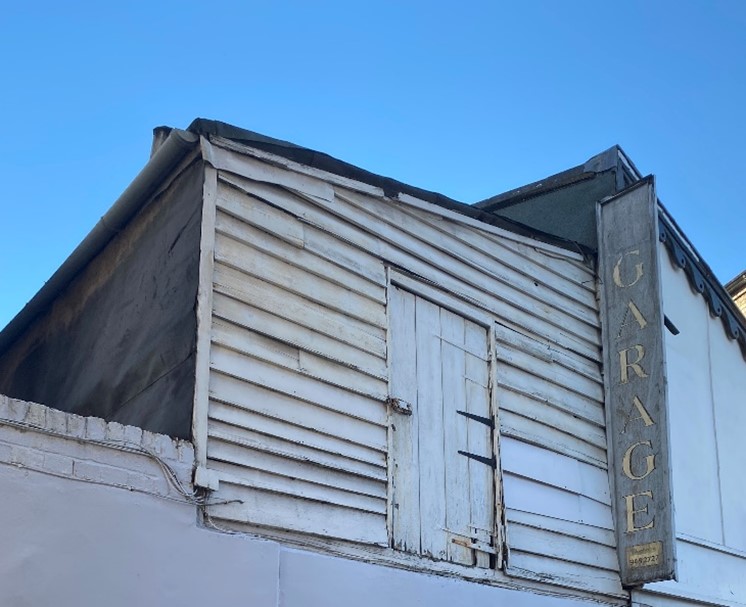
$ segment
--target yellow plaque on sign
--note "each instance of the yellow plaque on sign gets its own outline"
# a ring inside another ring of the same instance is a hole
[[[627,561],[628,567],[633,568],[655,566],[660,564],[662,552],[662,542],[654,542],[652,543],[643,544],[632,546],[627,548]]]

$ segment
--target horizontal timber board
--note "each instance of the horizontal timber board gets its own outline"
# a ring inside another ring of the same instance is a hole
[[[547,583],[565,587],[580,589],[599,594],[604,594],[612,596],[628,596],[621,586],[619,575],[614,572],[574,563],[572,564],[538,555],[516,551],[510,553],[510,558],[506,572],[509,576],[542,581]]]
[[[537,426],[525,427],[526,431],[542,433],[542,425],[577,438],[597,448],[606,450],[606,436],[603,428],[580,417],[573,413],[544,402],[536,400],[522,394],[504,389],[498,393],[498,401],[501,412],[508,411],[534,422]]]
[[[444,241],[443,235],[439,233],[437,241],[423,240],[422,234],[427,231],[424,225],[386,203],[379,202],[374,208],[367,210],[360,204],[355,206],[339,204],[334,207],[338,213],[343,213],[350,222],[376,234],[389,245],[405,251],[414,257],[439,266],[441,270],[448,273],[473,288],[494,294],[513,306],[518,306],[537,316],[541,316],[558,328],[571,327],[578,336],[592,343],[600,343],[597,311],[584,307],[580,310],[566,310],[550,305],[542,298],[517,290],[515,286],[489,275],[489,269],[454,254],[449,248],[458,246],[453,239]],[[393,219],[385,220],[385,215],[395,211],[401,223],[394,223]],[[386,256],[386,247],[381,251]],[[350,202],[346,197],[341,199]]]
[[[603,402],[571,390],[562,385],[551,382],[525,369],[498,361],[497,374],[498,390],[506,389],[528,396],[536,400],[575,414],[584,419],[596,424],[600,427],[604,427]]]
[[[322,358],[315,354],[284,343],[276,339],[243,328],[227,321],[215,318],[212,327],[212,342],[245,355],[278,365],[300,374],[379,400],[384,401],[388,394],[386,381],[382,378],[373,377],[349,366]]]
[[[325,432],[321,432],[314,428],[326,422],[313,421],[313,425],[301,425],[298,420],[315,415],[329,419],[331,412],[308,404],[296,401],[291,408],[280,411],[266,411],[268,402],[272,402],[280,399],[265,399],[253,408],[265,409],[264,414],[227,402],[217,400],[213,397],[210,401],[209,414],[210,418],[275,438],[299,444],[343,458],[347,458],[382,468],[386,466],[386,447],[375,449],[368,446],[350,441],[346,437],[350,435],[360,435],[367,440],[377,438],[379,427],[367,425],[364,430],[376,429],[365,433],[359,427],[363,422],[338,415],[339,425],[336,429],[332,426]]]
[[[329,436],[335,437],[342,441],[351,443],[349,448],[355,450],[360,447],[377,453],[363,460],[377,463],[387,448],[386,428],[370,422],[349,416],[345,413],[323,407],[276,390],[244,381],[213,370],[210,377],[209,392],[211,397],[237,409],[236,415],[253,413],[272,418]]]
[[[304,234],[304,224],[288,212],[268,204],[256,198],[246,195],[239,195],[232,189],[219,185],[216,200],[216,204],[219,210],[216,217],[216,221],[228,215],[272,234],[295,247],[303,247],[305,239]]]
[[[218,234],[222,234],[303,271],[311,274],[382,304],[385,303],[385,286],[373,282],[308,250],[289,244],[278,237],[219,211],[216,218],[216,229]],[[380,265],[380,261],[371,257],[373,263]]]
[[[338,471],[349,475],[384,483],[386,479],[386,472],[377,466],[349,458],[345,458],[314,448],[277,437],[261,434],[255,431],[212,418],[208,422],[209,435],[216,440],[208,440],[208,446],[218,440],[224,443],[230,443],[237,446],[235,453],[252,450],[260,452],[314,465],[320,469],[327,470],[331,473]]]
[[[595,500],[523,477],[503,472],[504,500],[507,508],[518,510],[592,526],[613,529],[610,506],[601,503]]]
[[[380,258],[379,239],[375,236],[361,230],[342,219],[311,202],[311,198],[304,195],[296,195],[283,188],[249,180],[236,175],[221,174],[220,179],[226,184],[245,194],[257,197],[290,213],[305,223],[333,236],[337,239],[354,246],[367,254]]]
[[[214,498],[233,502],[224,504],[213,504],[208,507],[208,514],[211,519],[250,523],[258,526],[282,529],[369,544],[386,545],[388,541],[385,516],[295,497],[253,489],[239,485],[223,482]]]
[[[283,190],[262,184],[258,184],[233,176],[227,176],[234,186],[271,201],[312,223],[369,253],[423,277],[458,295],[463,296],[500,317],[508,318],[530,331],[538,332],[554,342],[575,351],[588,358],[597,358],[599,337],[595,312],[588,320],[592,324],[585,323],[575,326],[576,321],[564,314],[562,320],[553,324],[546,322],[547,313],[561,313],[548,310],[548,306],[539,301],[533,315],[523,310],[529,301],[524,297],[517,296],[512,289],[503,289],[504,293],[488,293],[497,283],[480,274],[478,289],[462,280],[463,267],[435,268],[432,261],[443,264],[447,258],[425,243],[420,243],[421,252],[411,251],[412,238],[407,238],[404,243],[398,241],[399,233],[386,239],[375,231],[376,218],[362,217],[341,205],[326,204],[325,208],[314,208],[320,201],[303,200]],[[500,299],[499,295],[505,297],[506,293],[511,297],[507,300]],[[573,333],[573,328],[581,332],[580,336]]]
[[[363,277],[380,286],[385,286],[385,272],[383,266],[377,258],[366,250],[347,243],[344,239],[328,232],[310,223],[303,217],[271,202],[249,194],[242,189],[222,183],[217,202],[220,208],[227,213],[266,230],[294,245],[314,253],[320,257]],[[265,223],[260,225],[252,219],[252,211],[258,204],[278,214],[277,220],[270,224]],[[302,199],[298,199],[300,204],[307,204]],[[285,196],[292,197],[290,193],[284,192]],[[279,223],[282,219],[288,226]],[[259,186],[260,192],[265,191]]]
[[[386,356],[385,330],[350,317],[341,312],[332,310],[279,287],[220,264],[216,264],[214,279],[214,291],[228,295],[242,302],[323,334],[382,358]]]
[[[556,533],[552,531],[524,525],[518,522],[509,522],[508,527],[511,550],[534,554],[538,556],[543,556],[556,560],[566,562],[568,570],[572,571],[572,564],[577,563],[612,572],[618,572],[619,566],[615,548],[589,542],[585,540],[564,534]]]
[[[613,530],[578,523],[508,508],[505,514],[506,520],[526,526],[547,530],[611,548],[616,548],[616,541]]]
[[[216,292],[213,301],[213,316],[272,338],[340,364],[345,365],[376,378],[385,379],[387,371],[385,360],[349,344],[345,343],[274,314],[247,304],[235,298]]]
[[[462,263],[464,275],[475,271],[474,277],[484,273],[495,281],[498,288],[502,285],[518,291],[526,298],[547,303],[555,309],[559,309],[579,320],[597,324],[597,314],[595,302],[591,306],[585,305],[567,296],[568,289],[563,293],[561,289],[548,289],[544,285],[540,286],[537,278],[529,276],[527,272],[519,272],[502,261],[489,256],[452,235],[448,229],[450,222],[440,220],[441,229],[437,229],[417,215],[410,214],[403,205],[373,198],[362,194],[344,191],[337,189],[337,197],[347,202],[361,213],[378,218],[377,231],[382,234],[392,233],[393,239],[411,242],[413,249],[419,246],[418,242],[428,243],[442,257],[450,257]],[[537,271],[538,276],[545,277],[549,273]],[[528,265],[528,260],[524,260],[524,266]],[[544,256],[545,261],[552,261]]]
[[[213,343],[211,350],[211,367],[227,375],[295,397],[318,405],[383,427],[387,426],[387,409],[381,402],[270,363],[262,360],[250,357]]]
[[[367,479],[345,475],[327,470],[325,476],[320,475],[313,465],[264,453],[242,448],[234,444],[216,439],[208,442],[208,460],[210,469],[222,471],[221,480],[230,477],[230,482],[269,491],[273,491],[362,510],[384,514],[386,510],[386,482],[375,483]],[[217,466],[215,462],[224,462],[224,467]]]
[[[544,362],[551,363],[560,367],[564,373],[570,373],[594,384],[603,386],[600,360],[590,360],[579,356],[567,350],[561,350],[547,342],[540,341],[534,337],[518,332],[512,328],[498,322],[495,327],[496,336],[501,348],[507,347],[523,352]]]
[[[508,411],[502,411],[500,418],[501,435],[519,440],[523,443],[539,447],[564,457],[568,457],[603,470],[607,470],[607,455],[605,450],[595,446],[577,437],[530,418]]]
[[[317,275],[313,275],[308,272],[218,232],[215,243],[215,260],[244,273],[279,286],[304,298],[381,328],[385,328],[385,312],[382,302],[376,301]]]
[[[549,450],[508,437],[503,437],[501,441],[501,458],[503,470],[509,472],[589,498],[610,506],[611,502],[608,475],[606,471],[567,456],[560,455]]]
[[[408,212],[439,230],[446,231],[449,236],[469,245],[483,254],[520,273],[532,278],[540,284],[580,303],[591,309],[597,309],[595,282],[595,274],[590,266],[574,259],[568,259],[550,252],[538,250],[530,244],[504,238],[452,222],[445,222],[438,216],[422,210],[409,209]],[[547,263],[547,257],[551,257],[551,262]]]

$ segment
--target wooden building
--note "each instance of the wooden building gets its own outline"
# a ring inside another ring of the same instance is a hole
[[[471,206],[373,174],[329,156],[218,122],[197,119],[186,131],[158,129],[151,160],[102,221],[30,303],[0,334],[0,394],[191,441],[194,447],[194,487],[211,498],[198,506],[199,525],[265,539],[310,555],[334,555],[334,563],[357,563],[381,584],[353,599],[367,606],[391,600],[383,588],[401,570],[414,572],[400,603],[417,605],[433,575],[457,580],[465,597],[481,582],[477,604],[570,605],[586,601],[618,605],[746,605],[746,502],[741,479],[746,463],[746,325],[729,297],[658,199],[652,178],[644,178],[617,146],[569,171]],[[333,565],[303,574],[319,604],[327,604],[339,582]]]

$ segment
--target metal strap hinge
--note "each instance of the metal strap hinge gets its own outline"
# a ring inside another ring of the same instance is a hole
[[[471,413],[465,411],[457,410],[456,412],[461,415],[469,419],[471,419],[488,426],[493,430],[495,426],[494,420],[491,418],[481,416]]]
[[[458,453],[469,458],[489,466],[496,470],[497,464],[496,459],[494,455],[490,458],[459,450]]]

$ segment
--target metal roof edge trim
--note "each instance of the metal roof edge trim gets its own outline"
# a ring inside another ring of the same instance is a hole
[[[0,353],[1,355],[44,310],[70,283],[95,256],[105,247],[139,210],[160,181],[198,144],[199,138],[194,134],[183,130],[173,129],[164,142],[130,184],[84,239],[67,258],[51,277],[11,321],[0,332]]]

